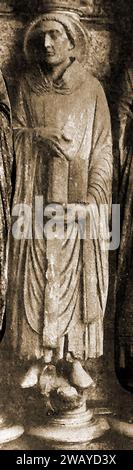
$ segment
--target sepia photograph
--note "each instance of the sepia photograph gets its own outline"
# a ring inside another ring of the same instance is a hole
[[[132,0],[12,0],[0,1],[0,370],[0,461],[4,463],[4,455],[15,455],[14,460],[15,465],[39,464],[47,468],[53,461],[62,464],[117,464],[117,452],[124,451],[132,457],[133,445],[133,75]]]

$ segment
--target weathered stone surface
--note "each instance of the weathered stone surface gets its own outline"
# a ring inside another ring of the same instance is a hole
[[[100,79],[110,75],[111,71],[111,65],[116,66],[118,61],[123,62],[125,58],[125,52],[127,57],[127,50],[130,49],[130,36],[131,32],[130,15],[130,0],[128,1],[128,5],[124,6],[125,2],[118,1],[116,6],[112,1],[97,0],[95,1],[90,0],[82,2],[85,14],[105,18],[105,22],[99,27],[97,27],[97,22],[94,24],[90,21],[86,23],[88,28],[89,40],[89,55],[88,60],[91,67],[94,72]],[[29,15],[21,18],[18,14],[12,14],[12,16],[4,14],[0,17],[0,66],[5,69],[5,65],[9,71],[9,64],[13,55],[17,53],[19,55],[22,53],[23,29],[29,19]],[[33,16],[34,10],[30,6],[31,2],[27,2],[28,13],[31,12],[31,17]],[[23,5],[23,12],[25,11],[24,6],[24,2],[15,2],[16,5]],[[112,19],[114,19],[114,26],[112,26]],[[18,62],[18,56],[16,58],[16,62]],[[109,24],[111,18],[111,24]]]
[[[130,12],[131,4],[131,0],[128,1],[126,6],[124,0],[119,0],[116,2],[111,1],[97,0],[94,2],[90,1],[82,1],[83,7],[87,6],[88,10],[85,11],[89,14],[95,14],[100,17],[106,15],[106,21],[98,26],[97,22],[89,21],[86,23],[88,30],[88,35],[89,39],[88,46],[88,62],[89,66],[93,72],[103,83],[108,93],[109,101],[111,107],[112,117],[114,118],[117,107],[117,93],[120,83],[121,69],[123,69],[125,61],[130,57],[131,37],[131,17]],[[9,84],[12,77],[19,77],[23,70],[24,59],[23,54],[23,34],[27,24],[28,18],[20,17],[17,13],[11,16],[6,14],[0,15],[0,63]],[[108,335],[109,333],[108,327],[114,322],[114,314],[111,313],[113,309],[111,304],[111,310],[107,316],[106,322]],[[114,26],[109,24],[110,18],[114,18]],[[117,164],[115,164],[115,179],[117,179]],[[29,12],[33,13],[30,8],[30,2],[25,2],[28,6]],[[25,5],[24,1],[20,3],[23,7],[23,11],[25,11]],[[16,90],[14,86],[13,94],[15,98]],[[16,1],[15,4],[19,5],[20,1]],[[93,8],[93,4],[95,4],[95,9]],[[112,303],[112,294],[111,296],[111,301]]]

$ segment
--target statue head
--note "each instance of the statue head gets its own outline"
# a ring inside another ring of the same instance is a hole
[[[86,61],[86,58],[88,46],[88,39],[87,32],[80,21],[79,8],[79,0],[74,1],[52,0],[43,2],[43,7],[41,10],[41,15],[34,20],[29,26],[25,36],[24,47],[24,51],[28,61],[33,62],[36,54],[36,61],[43,61],[47,64],[55,66],[64,62],[69,58],[77,59],[80,62]]]
[[[49,65],[54,66],[61,64],[74,55],[74,52],[75,46],[73,38],[63,25],[59,22],[51,19],[44,21],[40,24],[43,47],[41,51],[40,52],[45,63]]]

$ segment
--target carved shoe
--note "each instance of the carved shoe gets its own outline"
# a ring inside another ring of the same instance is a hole
[[[40,366],[37,364],[30,367],[27,372],[21,380],[20,383],[21,388],[25,389],[33,387],[38,384],[39,377],[40,373]]]
[[[94,386],[94,383],[91,377],[83,368],[81,364],[78,360],[59,360],[56,366],[57,372],[57,373],[64,376],[69,382],[72,386],[79,388],[83,390],[84,390],[90,387],[90,386]]]
[[[89,373],[86,372],[79,361],[77,360],[75,360],[72,364],[72,370],[70,376],[71,383],[76,387],[84,390],[88,388],[93,385],[94,387],[94,383]]]

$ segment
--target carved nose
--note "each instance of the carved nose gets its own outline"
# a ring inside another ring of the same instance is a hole
[[[51,39],[49,34],[46,34],[44,40],[44,44],[46,49],[47,48],[51,47]]]

